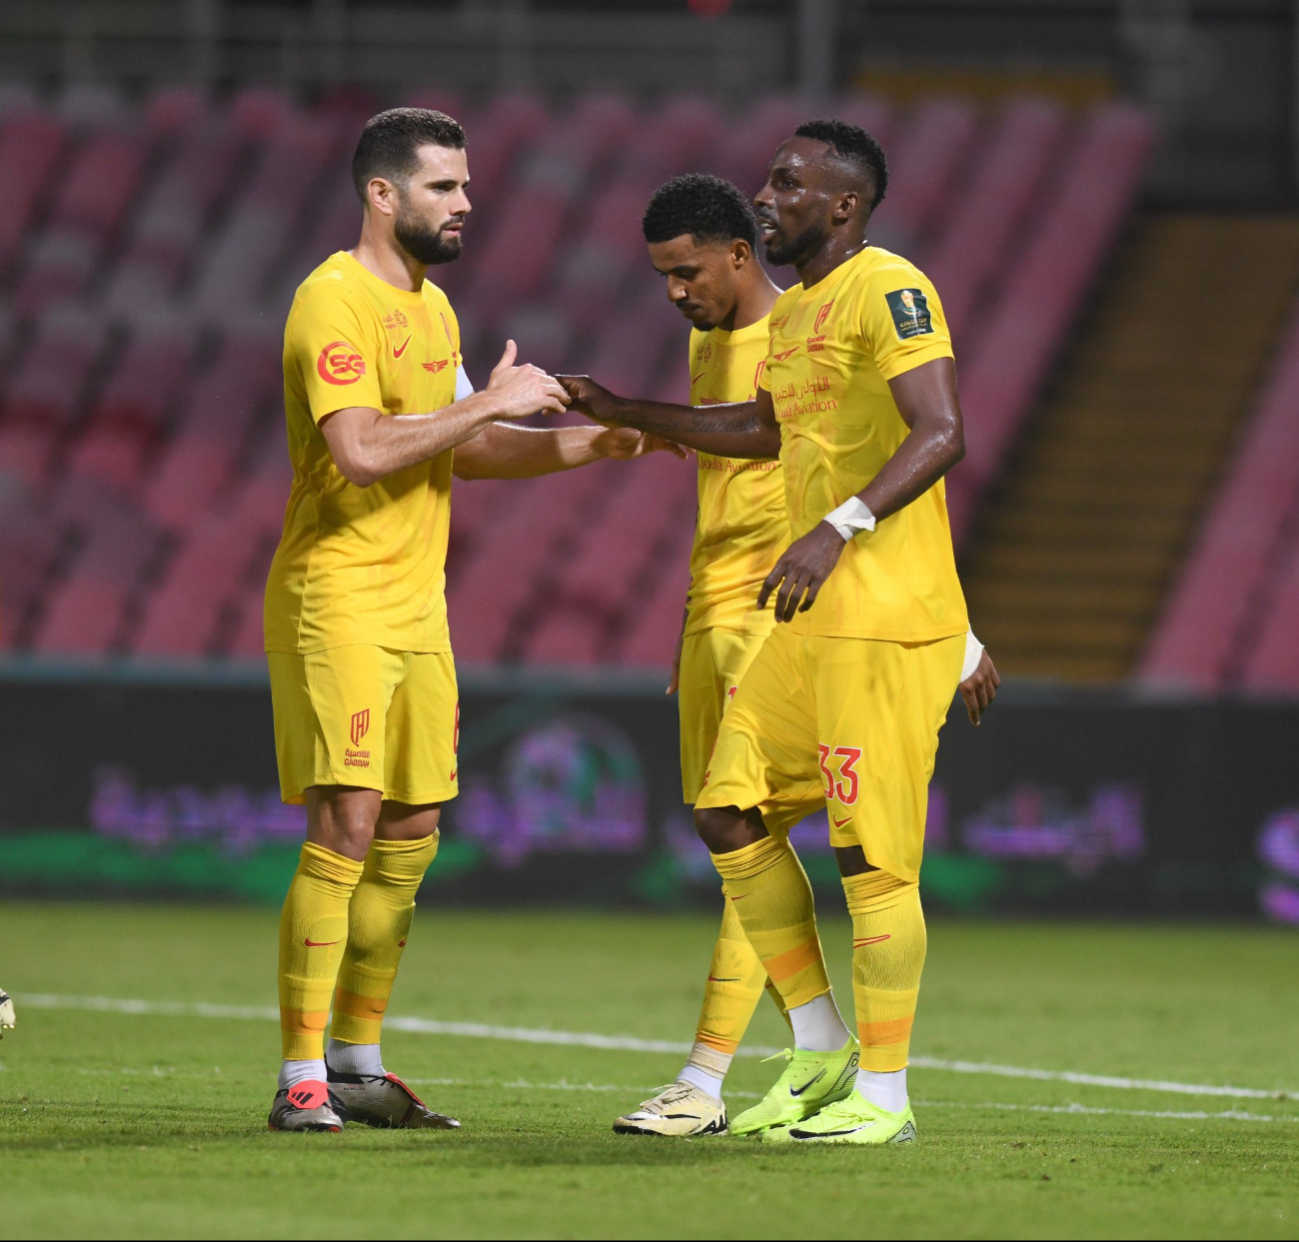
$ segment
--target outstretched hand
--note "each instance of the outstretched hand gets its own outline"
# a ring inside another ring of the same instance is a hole
[[[654,451],[668,451],[682,459],[689,457],[689,451],[681,446],[657,436],[623,427],[609,427],[600,431],[595,438],[596,449],[604,457],[616,460],[624,460],[642,456]]]
[[[764,608],[772,592],[776,592],[775,617],[778,622],[790,622],[798,611],[807,611],[813,605],[821,587],[837,564],[846,542],[833,525],[822,521],[809,532],[792,543],[781,556],[761,587],[757,602],[759,609]]]
[[[985,648],[981,654],[978,665],[973,673],[958,686],[966,707],[968,716],[972,724],[979,726],[982,715],[996,697],[996,690],[1000,683],[1000,679],[992,659]]]
[[[517,347],[513,340],[508,340],[501,359],[493,370],[486,391],[496,399],[495,417],[506,419],[522,419],[536,413],[558,414],[564,411],[569,402],[567,393],[557,380],[542,370],[530,364],[515,366]]]
[[[558,375],[554,378],[562,386],[573,409],[596,422],[613,423],[617,421],[614,412],[619,398],[587,376]]]

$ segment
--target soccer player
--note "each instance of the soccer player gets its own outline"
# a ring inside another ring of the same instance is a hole
[[[339,1130],[346,1119],[382,1127],[455,1128],[459,1123],[429,1109],[381,1063],[380,1026],[411,924],[415,893],[437,850],[440,805],[457,794],[458,697],[443,590],[452,478],[536,476],[609,457],[634,457],[663,444],[630,429],[568,428],[536,431],[502,422],[566,408],[567,394],[553,378],[531,365],[517,366],[510,341],[484,392],[474,393],[461,368],[458,325],[446,296],[425,278],[428,267],[457,258],[469,205],[464,131],[444,113],[396,108],[367,122],[353,157],[352,174],[364,210],[356,249],[330,256],[299,287],[287,322],[284,351],[286,417],[294,477],[281,541],[268,576],[265,629],[282,797],[307,807],[307,839],[285,901],[280,930],[279,985],[283,1062],[268,1125],[279,1130]],[[322,1043],[332,999],[334,1013],[327,1053]]]
[[[868,245],[866,223],[887,188],[887,164],[880,144],[858,127],[835,120],[806,123],[776,151],[755,204],[769,260],[795,266],[801,282],[781,295],[771,312],[769,352],[755,400],[701,410],[618,398],[585,377],[561,377],[576,405],[601,422],[637,427],[711,454],[759,459],[781,456],[792,540],[763,583],[757,602],[774,601],[775,628],[754,659],[724,717],[696,811],[697,830],[711,851],[732,907],[786,1006],[796,1045],[784,1072],[746,1122],[772,1141],[877,1144],[915,1140],[905,1070],[926,944],[918,887],[927,796],[941,725],[972,655],[972,719],[988,706],[998,684],[995,670],[970,633],[948,526],[942,478],[965,451],[953,356],[939,297],[924,274],[903,258]],[[810,885],[783,835],[768,827],[828,804],[831,835],[853,924],[857,1038],[847,1030],[833,1001],[816,928]]]
[[[698,456],[698,514],[691,560],[691,586],[669,693],[678,692],[683,798],[692,806],[699,795],[723,710],[774,623],[771,611],[757,609],[758,589],[790,538],[779,461],[744,460],[701,452]],[[757,223],[749,203],[736,187],[717,177],[694,174],[672,179],[651,196],[642,224],[652,263],[665,280],[667,296],[692,325],[689,342],[690,401],[693,406],[753,401],[766,357],[769,313],[780,293],[756,257]],[[694,1044],[678,1081],[614,1123],[616,1133],[688,1136],[723,1133],[729,1124],[720,1091],[735,1051],[769,980],[728,902],[710,964]],[[771,823],[771,832],[787,832],[789,824]]]

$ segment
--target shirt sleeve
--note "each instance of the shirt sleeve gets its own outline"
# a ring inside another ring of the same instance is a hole
[[[286,351],[299,370],[312,418],[316,423],[337,410],[350,407],[385,409],[378,376],[378,350],[383,347],[381,340],[376,347],[374,326],[365,322],[353,302],[339,287],[325,284],[301,293],[290,322]]]
[[[944,312],[936,291],[927,278],[914,269],[883,268],[871,274],[866,283],[862,312],[862,331],[871,348],[880,374],[888,380],[937,358],[954,357]]]
[[[457,368],[455,393],[454,400],[459,401],[473,394],[475,390],[462,363]]]

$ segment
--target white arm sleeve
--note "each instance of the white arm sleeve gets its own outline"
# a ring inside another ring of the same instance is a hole
[[[455,394],[454,400],[459,401],[474,393],[474,389],[462,363],[457,370]]]
[[[966,681],[977,670],[984,648],[971,629],[967,631],[964,661],[961,673],[960,682]]]

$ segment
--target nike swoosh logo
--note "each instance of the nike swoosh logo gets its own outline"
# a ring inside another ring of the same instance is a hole
[[[691,384],[698,382],[707,375],[707,371],[699,373],[699,375],[691,377]]]
[[[854,947],[860,947],[866,945],[883,942],[890,939],[890,934],[883,934],[877,936],[869,937],[853,941]]]
[[[394,346],[393,352],[395,358],[400,358],[403,353],[409,344],[412,337],[408,336],[407,340],[399,347]]]
[[[823,1068],[814,1078],[805,1083],[799,1089],[790,1088],[790,1095],[796,1098],[800,1096],[824,1077],[826,1072]]]
[[[325,947],[337,944],[341,942],[341,939],[330,942],[317,942],[313,941],[308,938],[304,938],[304,945],[308,947]]]
[[[834,825],[836,828],[840,828],[851,821],[852,816],[850,815],[841,819],[834,820]]]

